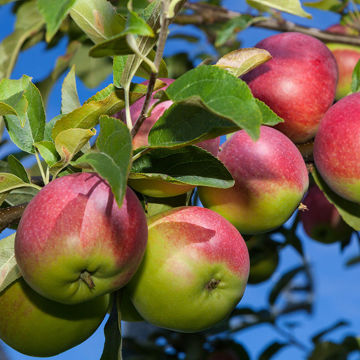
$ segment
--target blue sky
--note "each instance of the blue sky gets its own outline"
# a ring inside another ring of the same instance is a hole
[[[315,310],[313,316],[301,314],[289,316],[285,321],[297,321],[302,325],[293,330],[293,334],[306,343],[313,334],[337,320],[344,319],[351,321],[351,326],[343,330],[339,330],[330,335],[330,339],[338,340],[348,333],[357,334],[360,327],[360,292],[357,285],[360,273],[360,267],[345,268],[344,264],[348,258],[358,253],[359,250],[355,241],[341,255],[338,245],[323,245],[309,239],[300,228],[300,235],[302,239],[306,255],[313,267],[315,282]],[[56,49],[45,52],[43,44],[37,46],[21,54],[12,77],[17,78],[25,74],[32,76],[35,81],[44,78],[52,68],[57,56],[65,51],[66,44],[64,40]],[[301,263],[299,256],[289,248],[281,252],[280,266],[270,281],[262,285],[248,285],[241,305],[250,306],[256,309],[266,306],[268,295],[272,285],[277,281],[283,272]],[[240,332],[238,339],[248,350],[255,359],[268,344],[275,340],[284,341],[282,337],[277,334],[267,325]],[[103,326],[86,342],[52,359],[65,360],[76,360],[80,359],[95,360],[100,358],[104,339]],[[287,18],[298,23],[323,29],[338,21],[337,16],[326,12],[317,11],[307,8],[313,15],[313,20],[302,19],[294,16],[287,16]],[[276,32],[259,29],[251,29],[241,33],[240,38],[244,47],[254,46],[258,41]],[[10,11],[10,5],[0,7],[0,40],[11,33],[14,21]],[[58,114],[60,109],[60,96],[61,80],[56,86],[50,97],[49,107],[47,111],[49,119]],[[190,54],[194,54],[200,50],[194,46],[180,40],[173,42],[171,46],[166,49],[166,54],[172,54],[187,48]],[[283,349],[273,360],[303,359],[302,353],[294,347]],[[228,0],[224,2],[229,9],[242,11],[246,8],[245,0]],[[33,358],[21,354],[5,346],[6,353],[11,360],[28,360]],[[78,91],[82,102],[95,93],[96,89],[88,90],[78,81]],[[110,78],[103,83],[100,89],[111,82]],[[179,31],[178,27],[174,26],[172,31]],[[192,32],[194,28],[188,27],[187,31]]]

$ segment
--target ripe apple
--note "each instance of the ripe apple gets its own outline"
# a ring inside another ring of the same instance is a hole
[[[225,165],[235,180],[234,188],[221,189],[206,187],[199,188],[200,199],[205,207],[215,211],[227,219],[243,234],[255,234],[269,231],[282,225],[291,215],[297,207],[308,187],[308,175],[305,163],[300,153],[296,147],[284,134],[270,127],[262,126],[260,130],[260,137],[255,143],[243,129],[235,133],[224,143],[218,157]]]
[[[246,245],[241,235],[228,221],[212,211],[204,208],[192,206],[176,208],[157,215],[149,219],[149,237],[148,244],[142,264],[128,285],[131,300],[139,313],[145,320],[154,325],[172,330],[184,332],[195,332],[204,330],[225,319],[235,307],[243,295],[248,277],[249,269],[249,257]]]
[[[336,101],[343,97],[349,94],[351,91],[352,74],[355,67],[357,63],[360,59],[360,47],[346,44],[334,43],[328,43],[327,46],[332,52],[336,60],[338,67],[339,73],[339,77],[337,86],[336,91]],[[352,29],[343,25],[337,24],[326,29],[326,31],[338,34],[349,35],[356,35],[356,32]]]
[[[243,77],[248,84],[254,96],[264,102],[276,113],[286,121],[275,127],[297,143],[304,143],[315,135],[321,118],[331,105],[334,99],[338,74],[336,62],[330,50],[320,41],[310,36],[294,32],[289,32],[271,36],[259,42],[256,47],[264,49],[270,52],[272,59],[251,71]]]
[[[300,212],[300,218],[303,225],[304,229],[308,236],[324,244],[329,244],[346,239],[350,236],[352,230],[342,219],[335,206],[330,203],[320,189],[316,185],[311,186],[303,202],[306,206],[307,210]]]
[[[145,250],[147,239],[147,227],[145,214],[139,201],[132,190],[128,188],[121,209],[117,204],[107,182],[94,173],[78,173],[59,178],[46,185],[33,199],[26,208],[19,224],[15,240],[15,256],[24,278],[33,289],[47,298],[67,304],[76,304],[118,289],[127,283],[138,268]]]
[[[262,235],[257,235],[246,241],[246,244],[248,248],[250,257],[250,271],[248,283],[251,284],[257,284],[267,280],[272,276],[278,265],[279,261],[279,257],[277,248],[276,244],[270,239],[266,236]]]
[[[18,351],[27,355],[41,357],[54,356],[75,346],[86,340],[98,327],[104,318],[108,309],[110,300],[110,295],[105,295],[79,305],[65,305],[47,299],[38,294],[29,287],[23,279],[19,279],[0,293],[0,338],[11,347]]]
[[[315,138],[314,147],[314,159],[316,166],[324,180],[334,192],[346,199],[355,202],[360,203],[360,93],[355,93],[341,99],[329,109],[321,121],[318,133]]]

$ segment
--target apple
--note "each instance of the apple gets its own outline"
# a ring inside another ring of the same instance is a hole
[[[148,219],[149,233],[148,243],[144,258],[139,269],[128,284],[130,298],[136,309],[143,318],[150,323],[160,327],[182,332],[195,332],[210,328],[227,317],[239,302],[244,292],[248,277],[249,269],[249,257],[246,245],[241,235],[229,222],[219,215],[212,211],[201,207],[192,206],[176,208],[162,213]]]
[[[324,180],[333,191],[345,199],[355,202],[360,203],[360,93],[355,93],[341,99],[329,109],[321,121],[318,133],[315,138],[314,147],[314,160],[317,168]]]
[[[256,68],[242,77],[248,84],[254,96],[264,102],[276,113],[286,121],[275,126],[297,144],[308,141],[315,135],[321,118],[332,104],[334,100],[338,74],[336,62],[330,50],[320,41],[310,36],[294,32],[289,32],[271,36],[259,42],[256,47],[264,49],[270,52],[272,59]]]
[[[78,305],[65,305],[47,299],[38,294],[29,287],[23,279],[19,279],[0,293],[0,338],[7,344],[14,349],[24,354],[32,356],[43,357],[54,356],[75,346],[86,340],[98,327],[106,315],[110,301],[110,295],[104,295],[85,303]]]
[[[243,234],[255,234],[270,231],[282,225],[296,209],[308,187],[308,175],[305,163],[298,149],[286,136],[277,130],[266,126],[261,126],[259,139],[254,142],[244,130],[237,131],[224,143],[218,157],[222,161],[234,178],[235,184],[232,188],[224,189],[205,187],[199,187],[199,193],[200,199],[204,206],[217,212],[228,220]]]
[[[303,225],[304,229],[308,236],[324,244],[330,244],[348,238],[352,232],[352,230],[342,219],[336,208],[326,198],[322,191],[315,185],[310,187],[310,188],[303,202],[306,206],[307,210],[300,212],[300,218]]]
[[[352,74],[355,67],[357,63],[360,59],[360,47],[346,44],[334,43],[328,43],[327,46],[332,52],[336,60],[338,67],[339,72],[339,76],[338,83],[336,91],[336,101],[343,97],[349,94],[351,91]],[[338,24],[336,24],[326,29],[326,31],[333,33],[345,35],[356,35],[356,31],[348,27]]]
[[[266,236],[262,235],[258,235],[252,237],[246,241],[250,256],[250,271],[248,283],[251,284],[257,284],[267,280],[272,276],[276,269],[278,265],[279,261],[279,257],[276,243]]]
[[[151,129],[156,122],[163,114],[173,103],[171,100],[162,102],[154,107],[149,117],[147,117],[141,126],[136,134],[133,139],[133,144],[134,150],[142,146],[148,146],[148,136]],[[218,151],[220,143],[220,137],[216,137],[218,138],[206,140],[198,143],[196,145],[210,152],[215,156]],[[131,105],[130,110],[131,117],[133,125],[140,115],[145,100],[144,96]],[[174,79],[162,78],[159,79],[167,85],[159,90],[165,90],[169,85],[175,81]],[[124,121],[126,121],[125,115],[125,111],[123,110],[114,116]],[[160,101],[152,96],[150,102],[150,109],[156,102]],[[146,81],[141,84],[147,85],[149,81]],[[153,94],[157,94],[156,90]]]
[[[157,179],[129,179],[129,185],[135,190],[145,195],[152,197],[172,197],[187,193],[189,191],[195,188],[195,186],[184,184],[176,184]],[[172,101],[165,101],[154,107],[150,116],[146,118],[133,139],[133,145],[134,149],[148,145],[148,136],[151,129],[155,123],[172,104]],[[220,141],[220,137],[203,141],[196,144],[198,146],[208,151],[216,157],[219,147]],[[140,115],[145,100],[144,96],[131,105],[130,110],[132,122],[134,123]],[[164,90],[174,81],[173,79],[161,78],[161,80],[168,85],[164,87],[160,90]],[[115,116],[125,121],[125,112],[124,110],[115,115]],[[150,108],[159,100],[152,97],[150,103]],[[143,84],[147,85],[149,81],[145,81]]]
[[[77,173],[59,178],[46,185],[32,200],[26,208],[20,221],[15,240],[15,254],[17,262],[24,278],[33,289],[45,297],[67,304],[76,304],[119,289],[127,283],[138,268],[145,250],[147,239],[147,228],[146,217],[141,205],[135,194],[128,187],[121,209],[117,205],[108,183],[95,173]]]

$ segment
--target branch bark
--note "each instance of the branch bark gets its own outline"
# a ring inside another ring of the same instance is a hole
[[[310,28],[296,24],[282,19],[270,18],[256,22],[251,26],[286,32],[300,32],[314,37],[324,42],[334,42],[360,46],[360,37],[347,35],[334,34],[314,28]],[[199,26],[226,22],[243,14],[225,9],[214,5],[199,3],[186,3],[185,8],[193,10],[193,14],[178,15],[174,22],[178,24],[185,25],[190,24]]]
[[[6,228],[20,219],[27,205],[27,203],[23,203],[25,204],[22,204],[6,208],[4,208],[0,209],[0,232],[4,230]]]

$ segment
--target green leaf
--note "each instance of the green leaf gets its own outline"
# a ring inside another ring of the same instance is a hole
[[[260,5],[261,6],[266,6],[285,12],[303,17],[312,18],[310,14],[303,10],[302,6],[301,5],[300,0],[251,0],[251,3]]]
[[[81,106],[78,95],[76,85],[75,70],[75,66],[72,66],[71,70],[70,71],[65,78],[62,87],[62,99],[61,110],[62,114],[66,114],[71,112]]]
[[[35,151],[33,145],[36,142],[43,140],[45,124],[45,112],[40,92],[32,82],[30,78],[24,75],[20,80],[10,80],[4,79],[0,84],[0,101],[3,95],[2,89],[5,88],[13,89],[17,88],[18,93],[11,97],[12,101],[16,96],[18,101],[17,100],[16,108],[21,108],[21,112],[17,111],[18,115],[6,115],[5,118],[6,127],[13,142],[22,150],[29,153],[34,153]],[[21,97],[19,96],[22,91],[23,93]],[[9,102],[9,98],[5,100]]]
[[[17,265],[14,252],[15,233],[0,240],[0,293],[8,287],[12,283],[16,280],[21,277],[21,272]]]
[[[95,128],[94,130],[78,128],[71,128],[62,131],[56,136],[55,141],[55,146],[56,150],[60,156],[60,160],[51,167],[51,172],[56,175],[59,172],[70,163],[75,154],[77,154],[89,140],[93,136],[96,134]]]
[[[360,90],[360,60],[359,60],[356,65],[353,71],[352,76],[352,81],[351,85],[352,93],[359,92]]]
[[[196,146],[188,146],[177,149],[154,149],[134,161],[129,178],[132,179],[153,179],[164,180],[173,183],[222,188],[228,188],[234,186],[234,181],[225,166],[216,158],[206,151]]]
[[[335,11],[335,12],[343,6],[342,2],[339,0],[319,0],[321,1],[313,2],[305,2],[303,5],[305,6],[314,8],[322,10],[331,11]]]
[[[353,257],[348,260],[347,259],[346,266],[348,266],[350,267],[351,266],[360,264],[360,256],[356,256],[354,257]]]
[[[266,62],[272,58],[271,54],[267,50],[255,48],[242,48],[244,49],[235,50],[227,54],[220,58],[216,65],[217,66],[228,71],[237,78],[247,73],[255,68],[260,65]]]
[[[24,187],[32,187],[36,189],[42,189],[38,186],[27,182],[24,182],[22,179],[15,175],[10,173],[0,173],[0,193],[8,192],[9,191],[13,189]]]
[[[300,266],[295,268],[289,271],[282,275],[282,276],[273,287],[271,290],[269,297],[269,301],[270,305],[274,305],[278,297],[284,289],[288,286],[295,276],[304,271],[305,267],[302,265]]]
[[[314,180],[317,185],[322,191],[329,202],[335,206],[343,220],[351,227],[358,232],[360,229],[360,205],[356,203],[347,200],[341,197],[331,190],[330,188],[322,178],[320,174],[314,166],[311,171]]]
[[[47,31],[46,34],[46,41],[49,42],[53,37],[58,30],[63,20],[64,20],[72,6],[75,2],[75,0],[59,0],[55,1],[41,0],[37,0],[40,13],[42,14],[46,22]]]
[[[114,300],[112,309],[108,320],[106,324],[104,329],[105,341],[103,352],[100,360],[122,360],[122,343],[121,322],[120,301],[119,297],[121,292],[117,292],[113,294]]]
[[[115,9],[108,0],[77,0],[71,10],[70,15],[75,22],[87,35],[95,44],[103,41],[123,31],[126,25],[126,21],[124,17],[116,13]]]
[[[260,100],[259,99],[255,99],[256,102],[262,114],[262,124],[266,125],[273,126],[279,123],[284,122],[284,120],[277,115],[270,107]]]
[[[7,159],[10,171],[11,171],[11,173],[17,176],[22,180],[25,182],[30,183],[30,180],[28,175],[24,167],[21,163],[13,154],[9,155]]]
[[[258,106],[251,92],[246,83],[230,74],[226,71],[215,66],[199,66],[183,75],[179,78],[166,89],[166,93],[173,102],[178,102],[190,99],[194,102],[202,103],[208,110],[217,115],[231,121],[240,128],[244,129],[255,141],[258,137],[262,120],[262,116]]]
[[[211,138],[233,132],[238,130],[238,126],[231,121],[218,116],[195,104],[183,102],[181,103],[176,103],[166,110],[154,125],[150,131],[148,141],[151,147],[176,147],[193,144]]]
[[[11,206],[21,205],[22,204],[30,202],[33,197],[39,192],[40,188],[37,189],[32,187],[22,187],[24,188],[19,188],[11,190],[6,196],[6,203]]]
[[[87,163],[91,165],[93,169],[109,183],[117,203],[120,207],[126,192],[128,175],[130,170],[132,151],[132,147],[131,136],[129,131],[125,124],[118,119],[112,118],[108,116],[102,116],[100,119],[100,134],[97,140],[97,144],[98,152],[88,152],[75,161],[73,165],[80,165]]]
[[[34,145],[37,149],[42,157],[48,165],[50,167],[54,166],[59,160],[59,157],[54,143],[53,142],[44,140],[44,141],[39,142],[34,144]]]
[[[282,349],[286,346],[290,345],[286,343],[282,343],[275,341],[265,348],[265,350],[260,354],[259,359],[260,360],[269,360]]]
[[[124,30],[120,33],[112,37],[105,41],[99,43],[92,48],[89,53],[90,56],[97,57],[120,55],[125,55],[132,54],[133,50],[129,46],[126,39],[126,35],[131,34],[144,36],[155,37],[155,35],[151,27],[138,15],[134,11],[129,11],[126,26]]]
[[[19,53],[22,46],[29,37],[35,36],[36,33],[40,31],[44,23],[43,19],[37,8],[36,1],[29,1],[20,6],[17,12],[17,19],[14,32],[13,32],[0,43],[0,79],[10,77]]]

